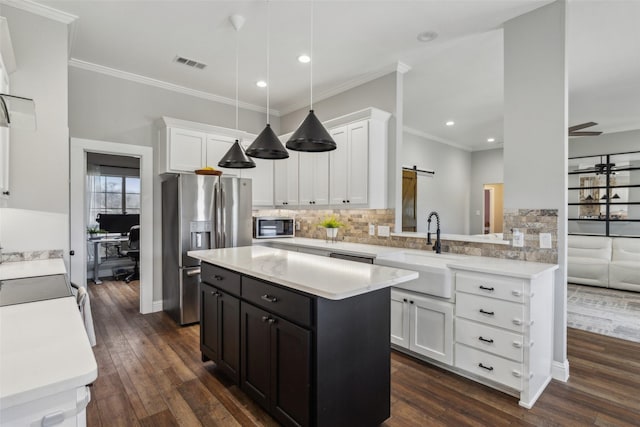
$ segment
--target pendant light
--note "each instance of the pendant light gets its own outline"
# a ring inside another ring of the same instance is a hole
[[[240,144],[238,139],[236,139],[233,145],[221,159],[218,164],[219,167],[240,169],[256,167],[255,163],[247,156]],[[239,130],[238,123],[238,110],[239,106],[238,89],[238,42],[239,38],[238,33],[246,20],[240,15],[232,15],[229,19],[236,31],[236,62],[235,66],[236,78],[236,86],[235,90],[236,100],[236,108],[235,112],[236,122],[236,130]]]
[[[270,58],[270,18],[269,1],[267,0],[267,33],[266,37],[267,41],[267,83],[266,87],[267,91],[267,103],[266,116],[267,122],[266,126],[253,143],[247,148],[246,153],[250,157],[266,159],[287,159],[289,155],[286,149],[270,127],[269,118],[270,84],[269,78]]]
[[[310,110],[308,115],[296,131],[292,135],[286,144],[286,148],[296,151],[307,152],[322,152],[331,151],[336,149],[336,143],[314,113],[313,106],[313,64],[315,60],[313,57],[313,9],[314,4],[311,0],[310,39],[310,53],[311,57],[310,74]]]

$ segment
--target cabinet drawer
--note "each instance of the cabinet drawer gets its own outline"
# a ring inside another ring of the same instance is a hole
[[[512,361],[457,343],[455,347],[455,366],[459,368],[474,374],[491,380],[519,391],[523,390],[523,364]]]
[[[239,296],[240,294],[240,290],[241,276],[234,272],[206,263],[202,263],[201,268],[201,281],[212,285],[219,289],[224,290],[234,295]]]
[[[497,299],[457,292],[456,295],[456,316],[479,322],[512,330],[518,332],[523,332],[525,323],[524,314],[524,305]]]
[[[305,296],[258,280],[243,276],[242,279],[242,297],[256,305],[262,307],[275,314],[280,315],[304,326],[311,326],[311,317],[312,303],[310,298]]]
[[[524,287],[525,281],[521,279],[486,274],[476,273],[466,273],[458,272],[456,275],[456,290],[469,293],[497,298],[515,302],[524,302]]]
[[[456,342],[460,343],[516,361],[523,362],[523,335],[507,331],[490,326],[473,322],[460,318],[456,320],[455,332]]]

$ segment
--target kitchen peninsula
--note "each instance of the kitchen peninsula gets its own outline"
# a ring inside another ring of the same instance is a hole
[[[201,349],[203,360],[213,360],[224,373],[284,425],[378,425],[390,416],[390,286],[416,279],[419,274],[411,271],[365,264],[258,246],[201,251],[192,251],[187,254],[203,261],[201,293]]]

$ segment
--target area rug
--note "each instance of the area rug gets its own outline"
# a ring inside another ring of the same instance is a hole
[[[640,293],[624,291],[580,285],[568,284],[567,296],[568,300],[567,307],[567,326],[579,329],[636,342],[640,342]]]

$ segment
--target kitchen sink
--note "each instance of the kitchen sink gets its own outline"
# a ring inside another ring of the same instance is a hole
[[[379,255],[375,260],[375,264],[411,270],[415,271],[419,273],[418,279],[396,285],[395,287],[407,290],[435,296],[443,298],[451,298],[453,293],[453,280],[451,271],[446,265],[454,260],[464,258],[460,255],[450,254],[437,254],[429,252],[420,253],[416,251],[399,251]]]

